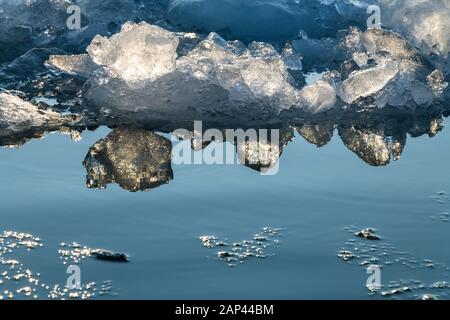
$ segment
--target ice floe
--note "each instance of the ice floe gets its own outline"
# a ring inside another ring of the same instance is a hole
[[[234,267],[245,262],[247,260],[251,258],[256,258],[263,259],[274,254],[265,253],[268,249],[281,243],[279,237],[282,236],[282,232],[284,229],[268,227],[263,227],[261,231],[254,235],[252,239],[244,240],[237,242],[228,242],[226,239],[222,240],[212,235],[208,235],[200,236],[199,238],[203,246],[207,248],[215,251],[215,255],[217,259],[226,263],[230,267]]]

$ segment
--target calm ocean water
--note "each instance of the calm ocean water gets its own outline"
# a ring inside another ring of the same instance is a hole
[[[81,164],[88,150],[96,141],[106,136],[110,130],[101,128],[96,131],[83,133],[83,140],[75,143],[67,136],[52,134],[41,140],[32,140],[19,149],[0,149],[0,229],[26,232],[42,239],[43,247],[27,251],[23,249],[14,250],[8,257],[16,259],[39,276],[41,283],[64,285],[68,276],[65,266],[58,254],[61,242],[74,242],[93,248],[104,248],[129,254],[130,263],[103,262],[90,257],[79,262],[82,283],[111,281],[111,287],[101,298],[176,299],[213,299],[217,298],[250,299],[354,298],[359,299],[396,298],[417,298],[426,293],[445,299],[450,290],[443,281],[449,281],[450,256],[448,251],[450,223],[445,218],[450,206],[446,192],[450,190],[450,131],[446,129],[433,138],[426,136],[408,139],[401,159],[385,167],[370,167],[344,146],[336,133],[329,145],[318,148],[299,136],[283,151],[278,175],[264,176],[241,165],[173,165],[174,180],[149,192],[133,193],[111,184],[104,190],[85,188],[86,171]],[[213,235],[229,243],[252,239],[265,226],[282,229],[275,237],[281,242],[266,249],[268,257],[248,259],[232,267],[216,258],[217,250],[204,247],[198,237],[204,235]],[[383,288],[372,296],[366,286],[367,277],[365,255],[369,261],[381,265],[381,279]],[[352,232],[371,226],[383,238],[378,241],[359,239]],[[3,281],[0,291],[13,290],[25,286],[20,281]],[[350,250],[356,257],[347,262],[338,257],[339,250]],[[402,293],[382,296],[381,292],[409,287]],[[356,254],[367,247],[367,253],[361,257]],[[0,271],[7,270],[7,266],[0,266]]]

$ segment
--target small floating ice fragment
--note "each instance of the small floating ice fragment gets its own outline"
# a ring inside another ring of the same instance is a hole
[[[221,258],[227,258],[233,256],[234,254],[229,252],[223,251],[221,251],[217,253],[218,257]]]
[[[30,296],[33,291],[33,289],[31,287],[27,286],[16,290],[17,293],[20,294],[24,294],[26,296]]]
[[[438,281],[434,283],[433,283],[430,287],[434,289],[441,289],[450,288],[450,284],[446,281]]]
[[[418,299],[421,300],[438,300],[438,296],[437,295],[429,294],[424,294],[420,295]]]
[[[122,253],[118,253],[103,249],[96,249],[91,251],[91,255],[95,257],[100,260],[114,261],[117,262],[128,262],[129,258],[126,254]]]
[[[265,236],[258,234],[256,234],[254,238],[254,240],[262,242],[260,241],[268,241],[268,240]]]
[[[375,235],[375,230],[371,228],[366,228],[356,233],[355,235],[361,238],[363,238],[369,240],[379,240],[381,239],[376,233]]]
[[[338,258],[339,256],[342,260],[347,261],[348,261],[352,259],[355,257],[354,254],[350,251],[345,250],[341,250],[338,254]]]
[[[382,296],[389,296],[393,295],[400,294],[411,291],[411,288],[407,286],[402,287],[396,288],[388,291],[384,291],[380,294],[382,294]]]
[[[269,256],[264,252],[270,247],[278,245],[281,241],[273,238],[283,229],[277,229],[268,227],[264,227],[259,233],[256,233],[252,240],[243,240],[239,242],[232,242],[232,247],[230,251],[221,250],[216,252],[218,259],[227,263],[230,267],[238,264],[242,264],[246,260],[252,257],[259,258],[265,258]],[[210,249],[220,247],[225,247],[230,245],[226,242],[222,241],[214,236],[205,235],[200,237],[199,238],[204,246]]]

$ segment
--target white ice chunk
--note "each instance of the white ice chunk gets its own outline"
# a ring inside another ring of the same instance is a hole
[[[318,113],[329,110],[335,106],[336,102],[336,92],[335,88],[331,86],[327,81],[319,80],[314,83],[303,88],[300,93],[301,98],[306,110],[312,113]]]
[[[17,96],[5,91],[6,92],[0,92],[0,127],[14,130],[15,129],[19,130],[25,128],[29,129],[33,127],[43,127],[51,125],[63,124],[64,120],[59,113],[49,110],[43,110]]]
[[[160,113],[170,112],[181,117],[192,112],[226,113],[230,114],[249,107],[245,112],[259,118],[258,112],[265,108],[275,113],[299,105],[299,91],[293,86],[295,82],[289,71],[293,68],[301,68],[301,57],[293,55],[289,56],[289,64],[285,63],[288,56],[278,53],[272,45],[256,41],[247,46],[239,41],[226,41],[214,32],[205,39],[193,45],[189,43],[189,50],[184,50],[185,34],[173,33],[145,23],[136,24],[127,23],[120,33],[108,38],[96,37],[87,50],[89,55],[84,55],[67,57],[52,56],[48,63],[66,72],[84,75],[91,68],[88,90],[85,95],[94,105],[109,108],[127,110],[150,110]],[[177,52],[184,52],[178,58]],[[181,39],[182,48],[178,48]]]
[[[362,97],[368,97],[380,91],[391,81],[395,78],[399,71],[395,64],[388,64],[354,72],[342,84],[340,92],[340,96],[343,101],[350,104],[355,102]]]
[[[105,66],[112,75],[117,75],[131,86],[138,86],[142,85],[144,81],[153,81],[174,70],[177,55],[176,51],[178,44],[178,39],[174,34],[159,27],[145,23],[126,23],[122,28],[121,32],[109,38],[98,36],[95,37],[87,49],[87,51],[93,61],[98,65]]]
[[[387,105],[394,107],[405,107],[426,106],[432,103],[435,98],[439,98],[447,85],[444,80],[444,76],[437,70],[433,71],[416,49],[409,44],[402,36],[392,31],[372,29],[362,32],[354,28],[352,28],[341,44],[343,51],[344,57],[351,58],[355,66],[351,67],[350,63],[349,75],[344,80],[338,94],[345,103],[352,104],[364,98],[370,97],[374,98],[373,103],[381,109]]]
[[[82,54],[80,55],[51,55],[47,63],[51,66],[65,72],[66,74],[76,75],[87,78],[92,74],[95,69],[100,67],[94,63],[88,54]]]
[[[199,44],[197,48],[190,52],[187,56],[180,58],[177,62],[177,70],[195,75],[198,79],[206,80],[219,85],[230,92],[230,100],[247,101],[271,97],[278,100],[281,108],[288,108],[297,103],[296,91],[291,84],[293,80],[290,75],[285,61],[271,45],[259,42],[251,43],[247,48],[241,43],[228,43],[216,34],[211,34],[208,38]]]
[[[322,79],[299,90],[291,72],[302,72],[301,58],[286,46],[281,54],[271,45],[263,42],[252,42],[247,46],[239,41],[227,41],[214,32],[204,38],[182,33],[173,33],[145,23],[127,23],[121,32],[109,38],[96,37],[88,48],[88,55],[66,57],[54,56],[49,59],[51,64],[66,72],[86,75],[92,69],[82,96],[95,106],[127,112],[132,111],[143,111],[155,116],[189,119],[200,116],[239,118],[243,116],[258,120],[281,114],[282,110],[296,109],[313,113],[324,112],[339,105],[359,103],[363,98],[374,97],[371,102],[379,106],[404,106],[429,105],[446,87],[442,73],[429,68],[418,53],[398,34],[384,30],[369,30],[363,33],[354,27],[340,45],[339,49],[346,58],[355,60],[342,72],[332,71],[325,73]],[[338,94],[343,101],[337,99]]]
[[[450,2],[446,0],[380,0],[381,11],[382,15],[382,22],[386,27],[391,28],[402,35],[414,45],[420,49],[421,53],[428,57],[429,60],[448,75],[450,74],[450,6]]]

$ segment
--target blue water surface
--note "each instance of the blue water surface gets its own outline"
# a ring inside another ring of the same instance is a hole
[[[114,294],[100,296],[107,299],[302,299],[383,298],[382,294],[370,295],[366,285],[366,267],[342,261],[337,255],[347,240],[356,237],[345,228],[374,227],[385,242],[419,259],[425,258],[449,266],[450,223],[429,218],[450,209],[450,202],[436,202],[431,197],[441,191],[450,191],[450,131],[445,129],[433,139],[425,136],[408,140],[401,159],[385,167],[371,167],[347,149],[336,134],[331,143],[319,149],[299,136],[285,150],[280,160],[280,169],[278,175],[264,176],[241,165],[174,165],[174,181],[148,192],[131,193],[113,184],[104,190],[85,188],[86,171],[81,164],[89,147],[108,133],[109,129],[101,128],[96,131],[83,133],[83,140],[75,143],[62,134],[51,134],[44,139],[31,141],[19,149],[0,149],[0,229],[27,232],[41,238],[44,246],[29,252],[20,252],[18,257],[47,283],[65,283],[67,266],[62,263],[57,254],[61,242],[76,242],[91,247],[108,249],[129,254],[130,263],[105,262],[89,258],[80,263],[83,282],[111,280]],[[279,236],[281,243],[267,250],[274,254],[264,259],[251,259],[232,268],[216,258],[214,250],[203,247],[198,237],[202,235],[214,235],[232,242],[251,238],[265,226],[284,229]],[[415,279],[421,282],[428,291],[445,296],[447,291],[428,288],[433,282],[449,280],[446,267],[409,269],[400,265],[382,267],[382,281],[385,286],[391,281]],[[414,291],[397,297],[414,298],[423,291]],[[13,285],[5,282],[1,291]]]

